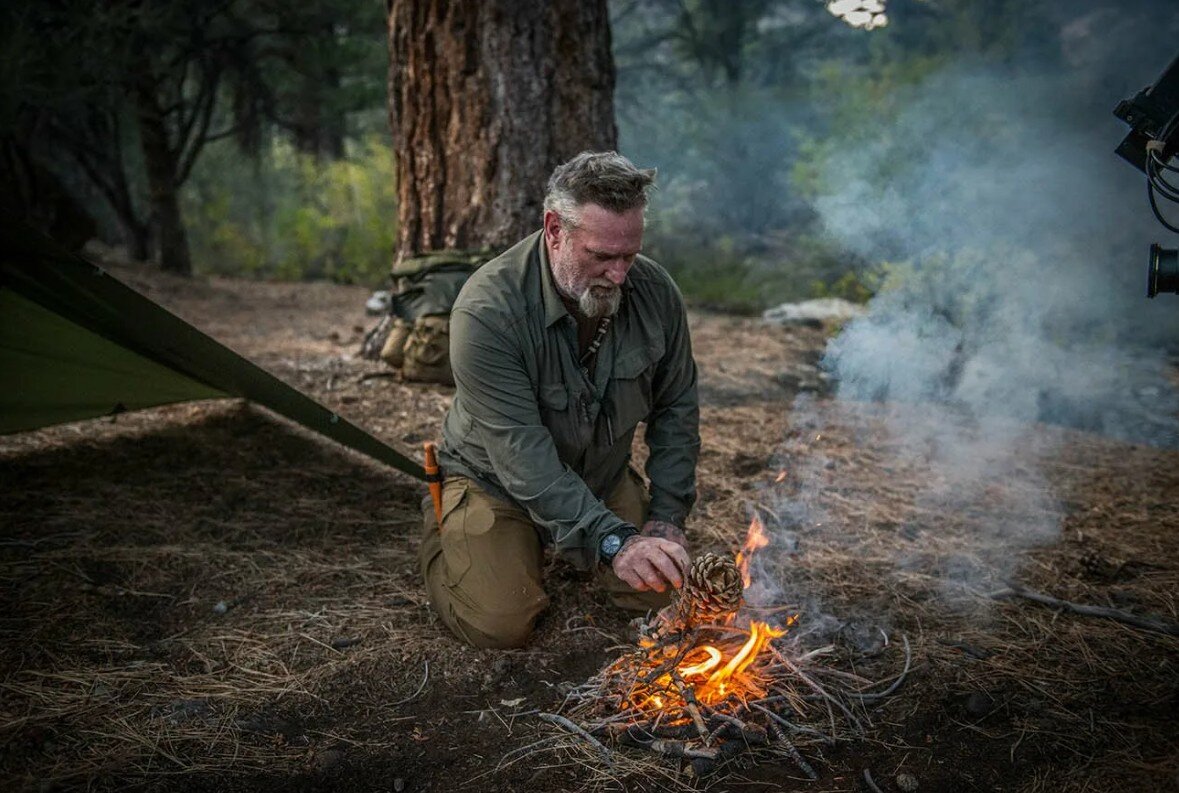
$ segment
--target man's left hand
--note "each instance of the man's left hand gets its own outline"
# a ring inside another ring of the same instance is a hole
[[[656,520],[650,520],[645,523],[640,532],[641,535],[647,537],[653,537],[670,540],[687,549],[687,539],[682,529],[672,523]]]

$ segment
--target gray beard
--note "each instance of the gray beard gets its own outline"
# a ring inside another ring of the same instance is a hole
[[[606,295],[599,296],[594,294],[595,290],[600,288],[591,286],[586,288],[578,300],[578,307],[581,314],[588,318],[599,318],[614,315],[620,307],[622,289],[614,286]]]

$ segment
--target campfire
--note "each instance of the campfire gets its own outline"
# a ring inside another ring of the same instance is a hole
[[[819,776],[799,747],[834,744],[842,731],[863,731],[864,703],[887,696],[899,688],[910,663],[907,640],[905,670],[883,691],[871,692],[877,684],[848,673],[818,666],[816,660],[835,651],[829,646],[803,652],[795,635],[800,616],[788,607],[753,608],[743,601],[751,582],[751,558],[770,541],[763,524],[755,516],[741,550],[733,557],[705,553],[695,559],[676,601],[649,624],[641,625],[638,644],[567,695],[562,714],[541,714],[544,719],[577,735],[610,762],[616,745],[642,749],[689,767],[697,776],[711,773],[729,758],[754,753],[788,760],[812,780]]]

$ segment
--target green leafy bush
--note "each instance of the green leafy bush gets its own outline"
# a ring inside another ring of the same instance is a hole
[[[277,138],[258,160],[245,159],[229,142],[211,146],[204,152],[184,193],[185,211],[197,272],[290,280],[325,279],[343,283],[379,284],[388,272],[396,234],[396,195],[392,148],[382,136],[370,135],[337,161],[323,161],[297,151],[289,143]]]

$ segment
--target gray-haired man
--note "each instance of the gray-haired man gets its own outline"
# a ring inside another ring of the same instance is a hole
[[[445,421],[439,457],[446,474],[440,531],[429,507],[420,561],[432,605],[451,632],[481,648],[523,645],[548,601],[541,579],[544,544],[582,569],[595,569],[615,605],[641,611],[666,605],[690,563],[682,528],[695,498],[695,470],[699,447],[697,380],[682,297],[666,271],[640,254],[647,191],[655,176],[616,153],[585,153],[556,168],[548,184],[542,228],[478,270],[462,289],[451,315],[451,360],[457,392]],[[649,493],[629,463],[633,435],[640,421],[647,421]]]

